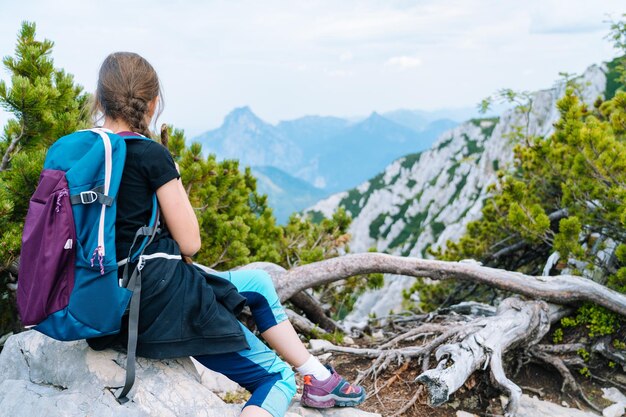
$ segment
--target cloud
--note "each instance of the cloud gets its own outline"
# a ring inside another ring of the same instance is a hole
[[[420,58],[412,56],[398,56],[390,58],[386,62],[384,67],[389,67],[394,68],[400,70],[406,70],[416,68],[422,65],[422,61]]]
[[[606,31],[608,26],[605,24],[611,13],[623,8],[622,1],[617,2],[613,0],[605,1],[603,7],[599,7],[594,2],[582,1],[572,3],[565,7],[560,0],[543,0],[531,8],[530,19],[530,33],[537,34],[567,34],[586,33],[602,31]]]
[[[341,78],[348,77],[353,75],[352,71],[337,69],[330,70],[325,68],[324,73],[330,77],[337,78]]]
[[[353,56],[351,52],[344,52],[340,54],[339,59],[342,62],[352,61]]]

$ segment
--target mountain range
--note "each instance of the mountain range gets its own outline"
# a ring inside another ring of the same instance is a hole
[[[299,211],[332,193],[353,187],[375,174],[395,159],[403,155],[428,149],[441,132],[455,126],[458,122],[448,119],[432,119],[424,112],[405,110],[388,113],[389,118],[375,112],[365,118],[355,121],[329,116],[307,116],[273,125],[262,120],[248,106],[235,109],[227,115],[219,128],[204,133],[191,140],[202,144],[205,153],[213,153],[220,159],[238,159],[242,165],[251,166],[259,175],[258,188],[267,193],[269,203],[274,209],[280,223],[284,223],[290,213]]]

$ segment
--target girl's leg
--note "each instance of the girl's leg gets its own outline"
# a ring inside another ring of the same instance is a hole
[[[263,409],[257,406],[245,406],[242,410],[240,417],[273,417],[270,413]]]
[[[241,416],[250,417],[283,417],[296,391],[294,374],[290,367],[286,364],[245,327],[241,325],[250,348],[239,352],[213,355],[198,355],[193,357],[199,362],[206,367],[223,374],[252,393],[251,397],[245,405]]]
[[[282,357],[293,366],[297,368],[303,365],[308,360],[311,355],[301,341],[298,335],[290,322],[286,320],[262,332],[261,335],[278,353]]]
[[[246,297],[259,331],[264,339],[289,363],[295,367],[304,377],[304,385],[302,403],[313,407],[322,408],[331,407],[335,405],[346,406],[358,405],[365,400],[365,391],[359,386],[351,385],[331,368],[324,367],[316,357],[312,356],[304,346],[295,330],[289,321],[281,304],[270,276],[264,270],[243,270],[223,273],[220,275],[231,281],[242,295]]]
[[[311,355],[304,346],[295,330],[292,326],[281,304],[270,276],[263,270],[242,270],[217,273],[222,277],[230,280],[236,287],[241,295],[247,298],[247,304],[250,308],[258,329],[264,339],[290,364],[295,367],[303,365]]]

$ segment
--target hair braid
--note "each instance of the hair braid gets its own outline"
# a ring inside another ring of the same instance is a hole
[[[132,130],[143,135],[150,137],[150,133],[147,120],[148,103],[140,98],[130,97],[124,107],[123,114],[124,112],[124,118],[129,124]]]
[[[107,117],[125,121],[133,131],[150,137],[151,133],[149,129],[149,103],[161,94],[160,85],[157,74],[151,65],[143,58],[137,54],[126,52],[117,52],[109,55],[101,65],[95,103],[93,110],[94,114],[100,111]]]

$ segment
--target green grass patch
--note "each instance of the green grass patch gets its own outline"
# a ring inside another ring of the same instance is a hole
[[[348,191],[348,195],[345,198],[341,200],[340,205],[344,207],[346,211],[350,213],[353,219],[360,213],[360,209],[359,204],[361,200],[362,196],[360,192],[356,189],[352,189]]]
[[[441,150],[449,145],[453,140],[453,136],[451,136],[451,137],[446,140],[445,140],[438,145],[436,149],[437,150]]]
[[[456,161],[454,161],[453,165],[446,171],[448,175],[448,180],[450,183],[454,177],[456,171],[460,166],[460,162]]]
[[[419,153],[415,153],[411,154],[405,156],[401,163],[401,167],[409,169],[412,168],[420,159],[422,154],[420,151]]]
[[[315,210],[311,211],[309,211],[308,214],[312,222],[316,224],[320,224],[325,218],[324,214],[321,211]]]
[[[418,237],[423,229],[422,224],[427,217],[430,207],[433,202],[431,200],[424,211],[418,213],[414,216],[406,220],[406,224],[402,230],[392,241],[389,245],[390,248],[394,248],[406,243],[408,239],[412,236],[411,244],[412,243],[416,242]],[[412,247],[414,245],[408,245]]]
[[[484,151],[484,147],[483,146],[478,144],[478,140],[472,140],[466,137],[467,141],[467,154],[466,156],[475,154],[479,154],[483,152]]]
[[[608,69],[606,74],[607,80],[605,91],[605,101],[613,98],[618,90],[623,89],[623,85],[618,81],[621,75],[618,69],[621,65],[622,67],[626,66],[626,56],[622,56],[614,59],[606,64]]]
[[[438,222],[435,221],[430,224],[434,239],[432,240],[436,240],[446,228],[446,226],[444,223]]]
[[[428,184],[432,187],[435,186],[441,174],[440,172],[436,177],[430,180]]]
[[[383,225],[388,215],[387,211],[378,215],[374,221],[369,225],[369,234],[371,238],[377,239],[380,235],[380,229]]]
[[[470,119],[470,122],[481,129],[482,134],[487,138],[491,136],[495,127],[499,121],[499,117],[491,117],[489,118],[478,118]],[[486,126],[482,126],[483,122],[490,122],[490,124]]]
[[[459,196],[461,192],[465,186],[467,182],[467,178],[467,174],[463,176],[459,182],[456,187],[455,193],[453,195],[449,200],[447,204],[449,205],[453,203]]]
[[[360,214],[360,210],[367,202],[374,191],[381,189],[385,186],[384,179],[384,171],[371,179],[367,190],[362,194],[355,188],[348,191],[348,195],[340,201],[339,205],[345,208],[345,210],[351,214],[353,219]]]

